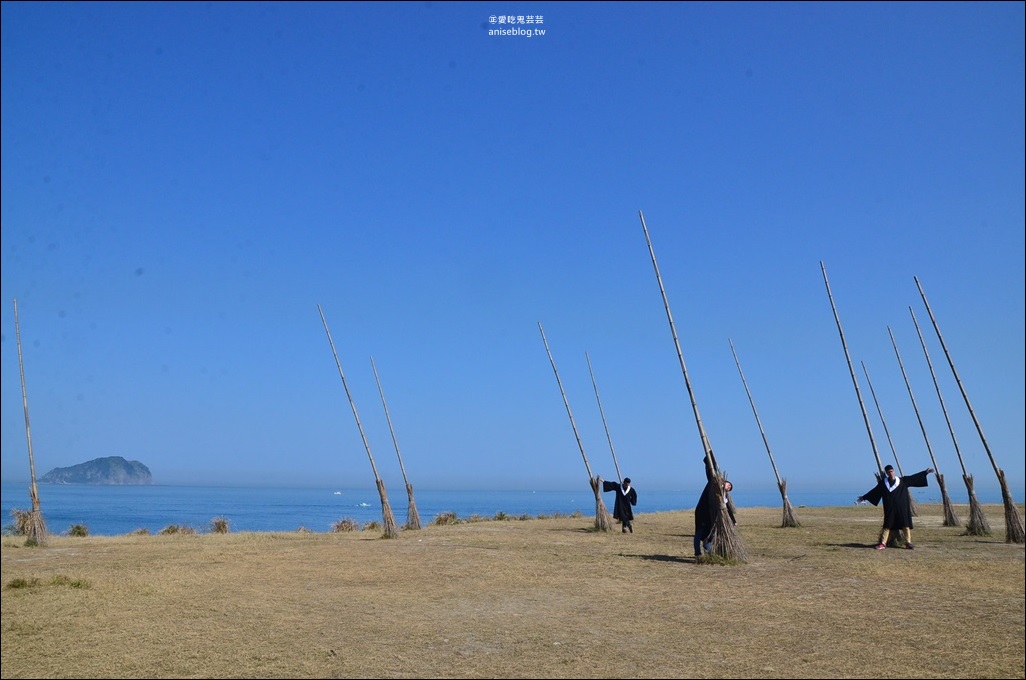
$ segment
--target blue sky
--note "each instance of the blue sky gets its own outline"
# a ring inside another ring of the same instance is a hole
[[[778,468],[796,503],[804,490],[868,490],[877,466],[823,279],[824,264],[879,456],[894,459],[862,368],[864,362],[900,463],[907,473],[930,466],[927,439],[956,503],[966,497],[954,440],[983,500],[998,500],[996,477],[914,284],[920,281],[993,455],[1019,496],[1024,485],[1024,3],[3,3],[2,7],[2,474],[5,482],[29,478],[13,307],[18,303],[36,473],[115,454],[148,464],[157,483],[373,486],[373,473],[316,307],[322,306],[378,471],[393,494],[404,482],[369,359],[376,365],[409,480],[417,488],[569,489],[587,484],[587,472],[539,331],[542,323],[591,469],[606,478],[617,477],[585,357],[590,361],[620,468],[641,489],[695,489],[704,483],[701,442],[639,218],[645,216],[704,428],[741,501],[744,488],[774,488],[774,473],[729,345],[734,345]],[[522,16],[533,35],[490,35],[505,15]],[[912,319],[921,327],[955,437],[953,442]],[[928,435],[924,440],[888,332],[891,327]]]

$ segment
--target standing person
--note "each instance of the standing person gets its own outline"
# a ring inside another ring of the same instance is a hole
[[[876,550],[886,549],[891,530],[904,533],[905,548],[910,550],[914,549],[911,537],[911,531],[913,527],[910,487],[928,487],[928,475],[934,471],[931,467],[916,474],[898,478],[892,465],[886,465],[885,474],[873,489],[857,499],[855,503],[868,502],[875,506],[883,500],[884,518]]]
[[[704,459],[707,479],[707,483],[704,488],[695,509],[695,524],[694,549],[696,558],[701,556],[703,547],[708,554],[711,548],[711,537],[717,512],[721,510],[716,507],[714,485],[716,478],[710,458],[707,453]],[[732,509],[726,500],[726,494],[732,490],[733,486],[730,481],[724,481],[721,504],[727,511],[732,523],[736,526],[737,522]]]
[[[603,492],[616,491],[616,496],[614,507],[613,518],[622,523],[622,533],[633,532],[633,512],[632,507],[637,505],[637,491],[632,487],[630,478],[624,477],[622,484],[610,481],[603,481]]]

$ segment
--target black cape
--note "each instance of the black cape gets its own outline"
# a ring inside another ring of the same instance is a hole
[[[873,489],[861,497],[875,506],[882,500],[884,509],[884,520],[883,527],[892,530],[898,530],[906,528],[913,528],[913,518],[911,504],[910,487],[928,487],[928,471],[924,470],[918,473],[897,478],[900,483],[892,490],[888,490],[886,483],[888,477],[884,476]]]
[[[714,525],[716,515],[719,511],[715,503],[715,493],[713,487],[715,475],[710,458],[707,454],[704,460],[707,478],[707,482],[695,508],[695,522],[696,530]],[[736,520],[730,504],[725,504],[731,521],[736,524]]]
[[[620,521],[634,521],[633,511],[631,506],[637,504],[637,494],[635,489],[632,485],[625,495],[621,483],[603,480],[603,492],[616,491],[616,498],[614,504],[613,519]]]

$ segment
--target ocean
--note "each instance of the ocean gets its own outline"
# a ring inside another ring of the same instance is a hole
[[[338,520],[350,518],[362,526],[371,521],[382,522],[382,503],[376,488],[358,489],[152,485],[135,486],[39,484],[38,489],[43,517],[51,534],[66,534],[72,525],[84,525],[91,535],[122,535],[145,529],[154,534],[171,525],[189,527],[201,533],[209,531],[213,518],[228,518],[230,531],[287,532],[303,528],[315,532],[328,532]],[[501,512],[511,517],[580,513],[594,517],[595,497],[585,484],[582,489],[562,491],[472,491],[414,490],[414,499],[422,525],[427,525],[439,514],[452,512],[461,520],[475,516],[490,518]],[[692,510],[702,489],[648,492],[641,488],[635,513]],[[862,490],[812,493],[788,489],[788,497],[794,508],[850,505]],[[4,533],[8,533],[13,520],[12,509],[31,510],[28,484],[4,482],[1,486]],[[739,508],[781,506],[780,494],[775,487],[761,491],[748,490],[734,496],[735,505]],[[406,522],[408,506],[407,490],[403,486],[388,490],[388,502],[398,526]],[[927,503],[941,502],[938,490],[933,486],[916,491],[916,500]],[[1000,493],[976,492],[981,503],[1001,503]],[[953,504],[966,503],[964,488],[954,489],[948,484]],[[607,508],[612,509],[614,493],[607,493],[602,496]],[[1021,503],[1022,490],[1012,496]]]

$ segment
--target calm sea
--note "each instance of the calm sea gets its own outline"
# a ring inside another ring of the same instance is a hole
[[[382,519],[382,504],[377,489],[234,487],[151,485],[146,486],[38,485],[42,514],[50,532],[64,535],[73,524],[85,525],[91,535],[121,535],[145,528],[155,534],[169,525],[188,526],[199,532],[208,531],[213,518],[227,517],[231,531],[294,531],[301,527],[317,532],[327,532],[339,519],[350,518],[361,524]],[[501,511],[512,517],[575,513],[594,515],[595,496],[586,485],[581,491],[447,491],[414,489],[414,500],[423,525],[431,522],[440,513],[453,512],[461,519],[473,516],[492,517]],[[636,512],[660,512],[693,508],[701,490],[640,492]],[[2,483],[2,524],[6,527],[12,523],[11,509],[31,510],[28,483]],[[794,507],[851,505],[855,497],[851,492],[807,493],[789,490],[788,497]],[[773,487],[765,491],[749,491],[733,498],[738,507],[772,507],[781,505],[780,493]],[[406,523],[408,500],[405,487],[388,491],[391,511],[398,525]],[[928,488],[916,493],[917,500],[928,503],[941,501],[936,488]],[[982,503],[1000,503],[1000,494],[977,493]],[[604,503],[611,509],[614,498],[612,493],[603,494]],[[954,503],[967,503],[949,488]]]

